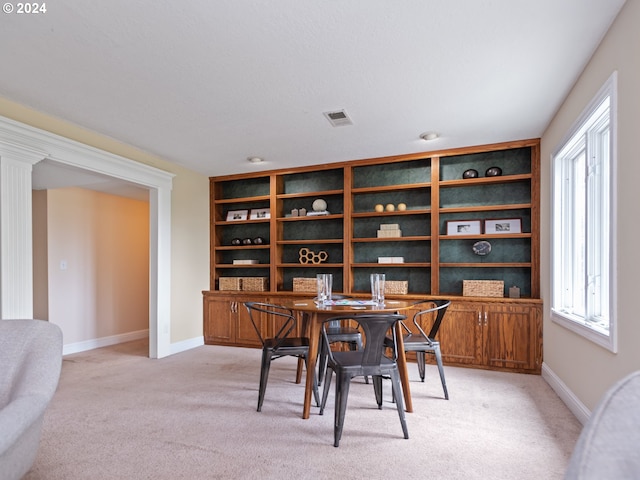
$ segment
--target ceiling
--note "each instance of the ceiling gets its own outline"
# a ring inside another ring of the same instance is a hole
[[[59,0],[46,4],[46,14],[2,14],[0,96],[107,136],[209,176],[309,165],[540,137],[621,8],[625,0],[313,0],[191,0],[187,2],[160,0],[98,0],[90,2]],[[334,128],[323,113],[345,109],[353,124]],[[40,185],[45,188],[55,165],[44,165]],[[438,132],[439,138],[428,143],[419,138],[424,132]],[[248,157],[263,157],[264,163],[248,163]]]

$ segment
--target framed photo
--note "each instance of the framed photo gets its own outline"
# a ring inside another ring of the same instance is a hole
[[[269,219],[270,217],[270,209],[268,208],[263,208],[261,209],[251,209],[250,214],[250,220],[256,220]]]
[[[481,220],[460,220],[456,221],[447,221],[447,235],[474,235],[481,234]]]
[[[522,233],[521,218],[513,218],[511,219],[497,219],[485,220],[485,234],[503,234]]]
[[[248,214],[248,210],[231,210],[233,211],[228,211],[227,214],[226,221],[238,221],[247,220]]]

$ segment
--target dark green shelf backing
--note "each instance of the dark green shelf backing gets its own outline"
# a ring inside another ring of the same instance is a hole
[[[512,204],[530,203],[531,199],[531,186],[529,181],[521,181],[501,184],[481,185],[460,186],[453,188],[442,188],[440,191],[440,208],[467,207],[483,205],[490,206]]]
[[[521,228],[523,233],[531,233],[531,213],[530,209],[518,209],[516,210],[478,212],[466,212],[451,214],[441,214],[440,219],[440,233],[444,236],[447,232],[447,221],[474,220],[481,220],[481,231],[483,234],[485,230],[484,225],[484,220],[503,219],[508,219],[521,218]]]
[[[291,214],[292,209],[297,209],[304,208],[309,212],[313,211],[312,204],[316,198],[312,197],[303,197],[301,198],[284,199],[283,204],[283,216],[287,217],[292,215]],[[344,201],[342,195],[326,195],[328,196],[317,197],[325,200],[327,204],[327,210],[332,214],[342,214],[344,211]]]
[[[462,179],[463,172],[468,169],[474,169],[478,171],[480,177],[484,177],[487,169],[495,166],[502,169],[502,175],[508,175],[527,174],[531,172],[531,147],[525,147],[521,148],[463,155],[445,157],[441,157],[440,162],[440,180],[447,180]]]
[[[287,194],[304,193],[317,191],[340,190],[344,189],[344,180],[343,169],[332,169],[330,170],[322,170],[314,172],[308,172],[284,175],[283,178],[283,191],[278,193]]]
[[[398,224],[403,236],[403,237],[412,236],[430,236],[430,215],[395,216],[353,218],[353,234],[354,238],[376,238],[381,224]]]
[[[230,251],[225,250],[217,252],[218,258],[218,264],[233,264],[233,260],[258,260],[264,267],[268,268],[270,263],[269,248],[265,249],[241,249]]]
[[[371,293],[370,282],[370,275],[373,273],[385,273],[385,280],[394,281],[408,281],[408,294],[429,294],[431,290],[430,269],[425,268],[395,269],[380,265],[379,267],[371,268],[352,268],[354,283],[354,293]]]
[[[267,265],[262,268],[233,268],[221,270],[218,270],[219,276],[222,277],[269,277],[269,269]]]
[[[486,238],[492,246],[491,252],[488,255],[480,256],[473,253],[472,246],[477,241],[472,239],[458,240],[443,240],[440,244],[440,261],[444,263],[460,262],[465,263],[501,263],[508,262],[523,263],[531,261],[531,243],[530,238],[505,239],[503,238],[498,239]]]
[[[326,252],[328,256],[325,263],[343,263],[343,249],[342,244],[324,244],[326,245],[315,244],[305,245],[303,240],[299,245],[284,245],[282,249],[282,263],[300,263],[300,248],[306,248],[311,252],[319,253],[321,251]]]
[[[279,291],[293,291],[293,278],[315,278],[317,273],[328,273],[333,275],[333,281],[332,292],[340,292],[344,291],[343,284],[342,268],[330,268],[318,266],[313,267],[305,268],[286,268],[283,272],[283,285],[278,288]],[[309,296],[315,296],[316,292],[309,292]]]
[[[236,225],[226,225],[220,229],[222,232],[222,246],[228,246],[232,245],[232,240],[235,238],[243,239],[248,238],[253,239],[257,237],[262,237],[268,242],[270,241],[269,236],[269,223],[265,222],[259,223],[244,223]]]
[[[221,184],[222,192],[221,199],[229,199],[259,196],[265,196],[270,194],[270,180],[268,176],[267,177],[243,179],[244,180],[232,180],[218,183],[219,188]]]
[[[453,268],[444,268],[440,267],[440,294],[462,295],[463,289],[463,280],[504,280],[505,294],[506,296],[509,287],[516,286],[521,289],[521,296],[526,297],[531,295],[531,270],[528,268],[464,268],[457,267]]]
[[[397,208],[398,204],[405,203],[407,210],[424,209],[428,209],[431,205],[431,192],[429,188],[415,190],[402,190],[394,192],[389,192],[358,194],[353,194],[353,210],[355,213],[374,212],[377,204],[383,205],[392,204]]]
[[[431,178],[431,159],[423,159],[394,163],[391,170],[388,164],[353,167],[353,188],[361,188],[379,186],[387,186],[401,184],[408,184],[430,182]]]
[[[333,219],[325,220],[319,219],[315,220],[303,220],[296,222],[283,222],[283,240],[299,240],[303,242],[304,240],[325,239],[343,239],[343,219]]]
[[[426,263],[430,262],[430,241],[408,241],[401,244],[391,242],[377,243],[357,243],[353,244],[353,261],[356,263],[378,263],[378,257],[404,257],[405,263]]]

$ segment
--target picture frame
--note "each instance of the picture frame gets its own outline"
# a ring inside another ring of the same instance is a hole
[[[269,219],[270,217],[270,208],[262,208],[258,209],[251,209],[249,219],[252,220],[260,220]]]
[[[447,235],[453,236],[458,235],[476,235],[481,234],[481,220],[458,220],[454,221],[446,221],[447,229]]]
[[[227,212],[226,222],[227,221],[240,221],[247,220],[248,214],[248,210],[244,209],[246,210],[231,210]]]
[[[522,233],[522,223],[521,218],[509,218],[507,219],[489,219],[485,220],[485,234],[491,235],[504,234]]]

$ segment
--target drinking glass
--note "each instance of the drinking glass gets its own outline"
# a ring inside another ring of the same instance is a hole
[[[324,305],[328,303],[332,300],[332,274],[322,273],[324,274],[317,274],[317,300],[320,305]]]
[[[379,305],[383,305],[384,303],[385,274],[375,273],[371,275],[371,283],[372,301]]]

